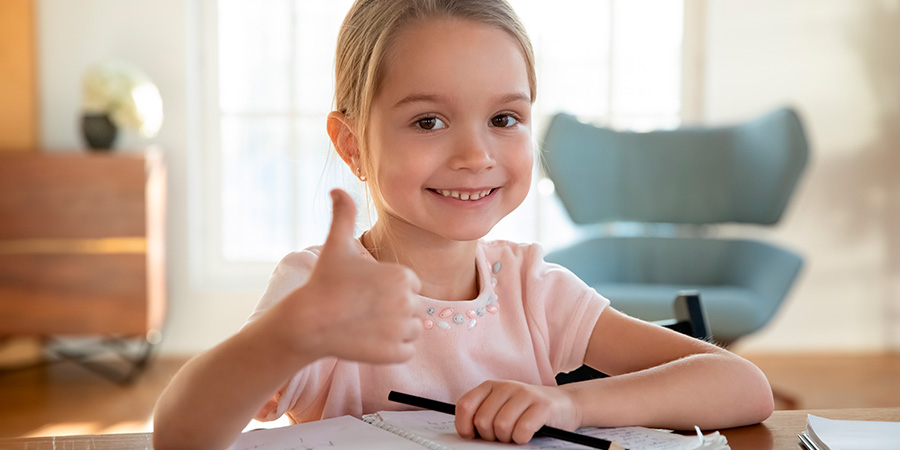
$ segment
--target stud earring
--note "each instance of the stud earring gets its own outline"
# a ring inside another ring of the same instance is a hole
[[[361,174],[361,169],[359,166],[356,171],[357,177],[361,182],[365,182],[367,181],[367,177]]]

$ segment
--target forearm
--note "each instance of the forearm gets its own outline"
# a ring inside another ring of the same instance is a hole
[[[160,397],[154,414],[154,446],[159,449],[178,448],[225,448],[231,443],[266,401],[295,372],[316,359],[311,355],[286,354],[264,316],[218,346],[188,362],[178,373]]]
[[[582,417],[581,425],[606,426],[638,425],[674,429],[691,429],[696,425],[703,429],[727,428],[761,422],[771,414],[773,406],[771,389],[764,375],[751,363],[735,355],[723,352],[696,354],[648,369],[616,376],[562,386],[576,401]]]

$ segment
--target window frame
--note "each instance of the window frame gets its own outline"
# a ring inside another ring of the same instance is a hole
[[[188,92],[193,94],[188,99],[188,221],[188,258],[189,278],[193,286],[204,289],[257,292],[271,273],[277,261],[226,261],[221,250],[223,236],[222,229],[217,224],[223,215],[222,194],[221,111],[218,100],[219,85],[218,70],[218,15],[217,0],[189,0],[188,5],[189,36],[188,55]],[[701,120],[703,111],[702,81],[705,9],[702,2],[683,0],[680,97],[681,107],[679,117],[681,124]],[[536,164],[534,186],[517,220],[533,220],[530,226],[535,241],[541,242],[552,234],[558,239],[574,232],[575,225],[561,234],[555,229],[560,223],[558,219],[546,220],[548,214],[560,215],[560,206],[551,189],[547,189],[540,166]],[[543,128],[542,118],[535,114],[533,133],[537,144]],[[293,107],[288,114],[293,122],[303,114]],[[594,121],[608,124],[612,115],[608,114]],[[294,179],[293,194],[299,193],[298,181]],[[290,140],[297,142],[296,130],[292,128]],[[298,206],[292,213],[295,217],[301,212]],[[612,96],[609,96],[609,111],[612,111]],[[623,0],[610,0],[610,9],[614,2]],[[291,93],[291,105],[296,101]],[[297,46],[292,38],[292,48]]]

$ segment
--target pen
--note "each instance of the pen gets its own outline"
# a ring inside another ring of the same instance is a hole
[[[594,448],[606,450],[628,450],[610,441],[563,430],[548,426],[543,426],[533,435],[536,437],[550,437]],[[388,400],[449,414],[455,416],[455,405],[452,404],[395,391],[389,393]]]

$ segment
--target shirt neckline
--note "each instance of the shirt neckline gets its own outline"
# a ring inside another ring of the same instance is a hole
[[[436,299],[420,295],[417,296],[424,301],[433,303],[450,305],[454,304],[461,305],[474,305],[479,304],[484,305],[489,298],[494,294],[494,286],[496,278],[492,277],[491,266],[488,262],[483,247],[483,243],[480,239],[476,248],[476,275],[478,279],[479,289],[479,293],[474,299],[466,300],[448,300]],[[361,255],[373,261],[376,261],[374,257],[363,244],[360,238],[355,239],[356,244]]]

